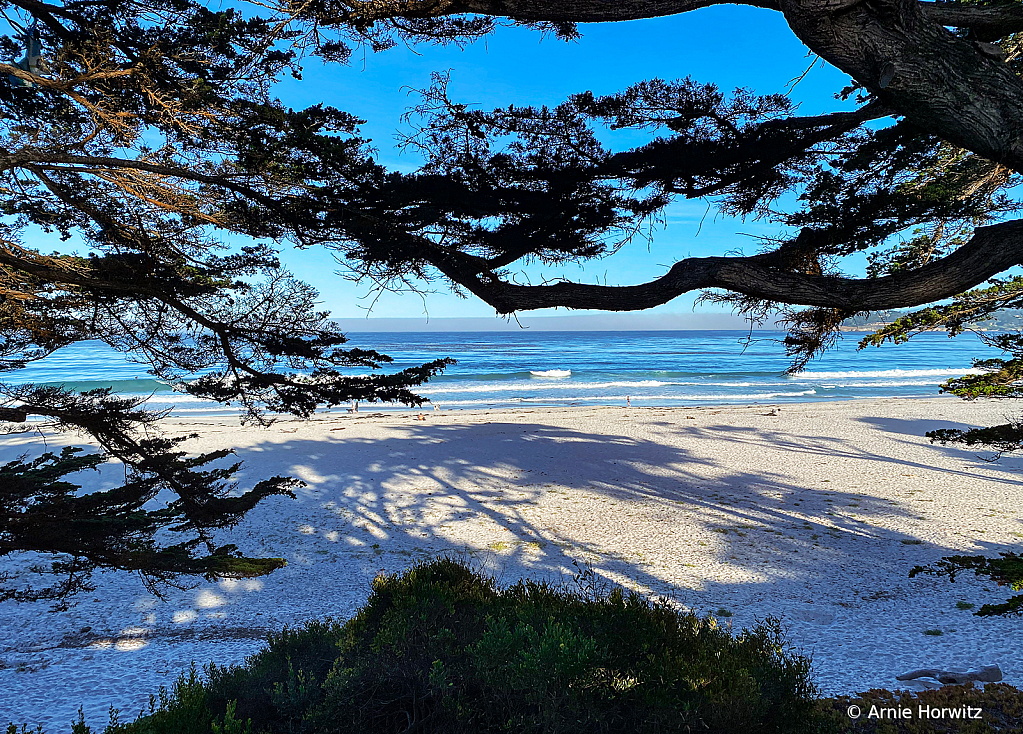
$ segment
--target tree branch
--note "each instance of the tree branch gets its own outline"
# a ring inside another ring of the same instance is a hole
[[[222,187],[259,203],[276,211],[282,210],[280,202],[250,186],[236,181],[226,175],[212,175],[204,174],[193,169],[135,159],[87,155],[73,155],[63,152],[35,150],[30,149],[10,156],[3,162],[6,167],[31,164],[61,167],[74,166],[84,166],[117,170],[134,170]]]
[[[892,110],[877,102],[872,102],[856,110],[850,111],[829,113],[813,116],[791,117],[772,119],[759,123],[758,127],[762,129],[781,128],[788,130],[793,130],[822,127],[833,135],[850,130],[865,122],[883,118],[892,115]]]
[[[949,142],[1020,172],[1023,168],[1023,83],[1009,66],[969,40],[957,37],[924,12],[923,4],[906,0],[880,0],[868,2],[846,2],[840,7],[832,0],[779,0],[788,24],[799,39],[812,51],[851,76],[886,105],[912,121],[914,125]]]
[[[920,7],[924,17],[943,26],[972,30],[977,40],[984,41],[993,41],[1023,30],[1023,6],[995,6],[967,5],[956,2],[921,2]]]
[[[978,228],[970,242],[948,256],[910,272],[873,279],[855,279],[803,274],[779,269],[777,253],[738,258],[719,257],[689,258],[678,262],[662,277],[644,284],[632,286],[603,286],[566,282],[537,286],[520,286],[503,281],[491,273],[479,273],[455,253],[436,247],[431,260],[445,275],[496,308],[499,313],[555,307],[617,311],[641,310],[663,304],[688,291],[711,288],[721,288],[766,301],[857,311],[874,311],[916,306],[954,296],[1023,261],[1023,220]]]
[[[954,35],[942,25],[970,21],[982,32],[1017,22],[1019,11],[981,8],[957,9],[950,3],[922,3],[911,0],[754,0],[740,4],[781,10],[795,35],[812,51],[853,78],[894,111],[911,119],[920,128],[1014,170],[1023,171],[1023,83],[1003,61],[975,42]],[[459,0],[382,0],[346,4],[348,11],[334,22],[370,22],[392,18],[433,18],[470,13],[500,16],[523,21],[572,22],[620,21],[676,14],[718,4],[717,0]]]
[[[779,9],[778,0],[611,0],[508,0],[383,0],[344,3],[349,9],[344,15],[333,17],[318,17],[319,22],[328,25],[341,23],[364,24],[397,18],[414,19],[438,18],[443,16],[461,14],[479,14],[505,17],[520,21],[614,22],[667,16],[722,4],[739,4],[775,10]]]

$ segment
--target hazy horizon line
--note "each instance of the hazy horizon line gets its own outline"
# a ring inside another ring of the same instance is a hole
[[[521,316],[517,318],[483,317],[402,318],[398,317],[332,318],[344,331],[369,332],[402,331],[406,332],[429,331],[519,331],[523,330],[546,331],[626,331],[630,330],[669,331],[704,330],[750,331],[750,322],[742,317],[730,314],[616,314],[612,313],[556,316]],[[773,321],[762,326],[757,330],[772,330],[778,327]]]

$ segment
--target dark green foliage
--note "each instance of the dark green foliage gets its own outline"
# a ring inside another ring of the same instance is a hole
[[[104,451],[95,457],[46,456],[7,465],[0,495],[0,557],[24,551],[49,555],[62,581],[45,589],[30,588],[23,579],[0,578],[0,599],[63,598],[88,586],[89,573],[98,567],[137,571],[153,590],[183,575],[215,577],[268,574],[283,560],[245,558],[214,540],[213,531],[233,525],[262,498],[290,493],[294,480],[271,476],[239,494],[230,480],[239,464],[210,468],[227,450],[190,457],[175,449],[182,439],[159,437],[156,415],[107,391],[78,394],[57,388],[20,384],[18,370],[64,346],[88,340],[101,341],[184,393],[244,408],[245,419],[268,424],[276,412],[306,417],[316,409],[358,401],[425,402],[411,390],[450,364],[445,358],[381,375],[392,359],[373,350],[344,348],[347,340],[318,304],[318,293],[283,269],[278,254],[283,238],[310,245],[299,222],[316,218],[292,206],[306,181],[333,186],[334,194],[360,188],[378,172],[351,114],[320,106],[294,113],[269,95],[269,87],[286,71],[299,74],[295,59],[304,34],[278,17],[184,0],[126,2],[0,2],[0,135],[6,161],[0,180],[0,421],[24,422],[29,415],[46,419],[39,427],[88,434]],[[63,477],[109,458],[125,465],[123,486],[82,496]],[[29,245],[40,230],[78,241],[83,251],[46,254]],[[312,164],[309,149],[317,146],[334,166],[329,175]],[[238,247],[225,245],[225,232],[250,237]],[[31,48],[40,55],[33,63],[11,63]],[[339,40],[328,55],[343,58],[351,48]],[[367,35],[354,28],[345,38],[356,44]],[[176,540],[155,540],[161,529],[177,533]],[[171,494],[162,508],[154,505],[163,489]]]
[[[954,443],[994,451],[996,457],[1007,452],[1018,451],[1023,445],[1023,423],[1016,422],[1006,424],[966,430],[954,429],[940,429],[924,434],[935,442],[945,444]]]
[[[221,734],[213,727],[234,727],[235,718],[233,706],[228,713],[226,706],[223,717],[216,717],[210,712],[208,692],[193,663],[187,674],[181,674],[170,692],[161,686],[158,694],[150,696],[148,711],[143,711],[136,723],[120,724],[118,712],[111,711],[111,721],[104,730],[105,734],[203,734]]]
[[[981,338],[987,345],[996,347],[1012,356],[1008,359],[999,358],[974,361],[974,367],[982,372],[951,379],[941,386],[942,392],[947,392],[967,400],[982,398],[1023,398],[1023,333],[1005,333],[994,335],[982,333]],[[1017,420],[1004,424],[967,430],[953,429],[941,429],[925,434],[934,442],[975,446],[994,451],[996,456],[1023,449],[1023,423]],[[987,290],[1002,290],[1001,284]]]
[[[1010,181],[1015,180],[1010,171],[921,131],[906,119],[878,130],[861,130],[849,136],[850,148],[834,158],[830,167],[819,170],[803,195],[805,208],[786,217],[787,224],[813,229],[833,255],[875,248],[870,258],[873,276],[908,271],[939,257],[963,242],[962,238],[977,226],[1019,209],[1019,205],[1005,194]],[[892,235],[909,231],[913,236],[895,245],[889,241]]]
[[[999,558],[990,558],[982,556],[947,556],[931,566],[924,567],[918,566],[913,568],[910,573],[911,577],[921,574],[948,577],[950,581],[954,582],[958,573],[966,571],[973,571],[975,575],[989,578],[1000,586],[1007,586],[1015,591],[1023,591],[1023,556],[1013,552],[1001,553]],[[989,616],[1015,614],[1023,614],[1023,593],[998,604],[985,604],[976,612],[976,616]]]
[[[984,326],[1001,311],[1018,308],[1023,304],[1023,277],[1019,276],[1007,279],[992,279],[989,285],[960,294],[946,303],[938,304],[913,312],[903,314],[882,328],[861,340],[860,347],[879,346],[889,342],[896,344],[903,343],[916,334],[929,330],[943,329],[952,337]],[[983,339],[1008,351],[1018,346],[1018,337],[1010,334],[981,335]]]
[[[245,493],[235,494],[236,485],[229,481],[241,464],[209,469],[204,467],[229,455],[225,450],[191,457],[173,449],[187,438],[142,438],[111,425],[96,429],[111,453],[82,454],[82,449],[65,447],[58,456],[50,452],[26,462],[25,457],[0,467],[0,558],[27,551],[55,557],[48,570],[62,580],[48,587],[32,588],[23,580],[0,574],[0,599],[32,600],[51,599],[66,604],[67,597],[90,588],[89,578],[96,568],[113,568],[137,572],[150,589],[159,592],[159,582],[170,582],[182,575],[200,575],[207,578],[262,576],[286,564],[282,558],[244,558],[233,545],[215,545],[210,532],[236,524],[249,509],[269,495],[291,495],[298,481],[280,476],[261,481]],[[105,464],[112,456],[125,461],[124,484],[108,490],[80,493],[80,486],[66,477]],[[154,509],[146,506],[163,490],[173,490],[178,500]],[[182,537],[182,541],[170,544],[158,542],[157,535],[165,529]],[[91,396],[101,402],[111,399],[104,390]]]
[[[344,624],[329,620],[311,622],[301,629],[286,629],[270,636],[268,648],[249,659],[244,667],[212,668],[210,688],[219,708],[231,701],[237,701],[237,716],[259,722],[257,730],[286,731],[302,728],[301,722],[310,705],[322,699],[321,683],[327,678],[339,655],[338,646],[346,633]]]
[[[798,373],[804,369],[810,360],[834,345],[840,334],[838,328],[842,321],[852,315],[851,312],[838,309],[815,308],[789,312],[782,320],[788,331],[783,341],[787,354],[792,360],[787,372]]]
[[[808,661],[788,651],[776,622],[769,622],[735,636],[713,622],[622,590],[582,594],[527,580],[502,590],[492,580],[451,560],[417,565],[402,575],[377,577],[369,603],[348,623],[322,622],[272,637],[268,649],[251,658],[243,668],[212,669],[203,690],[205,706],[193,712],[187,707],[201,696],[195,687],[183,688],[176,699],[164,701],[156,712],[115,730],[119,734],[171,734],[180,715],[182,726],[216,721],[223,731],[228,710],[233,721],[253,721],[253,731],[296,734],[426,731],[439,733],[542,732],[812,732],[821,721]]]

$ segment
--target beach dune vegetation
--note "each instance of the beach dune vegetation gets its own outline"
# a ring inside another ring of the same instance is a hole
[[[491,578],[451,559],[419,563],[399,575],[378,575],[367,604],[348,622],[324,621],[272,635],[267,648],[238,667],[208,669],[205,681],[193,673],[154,701],[154,707],[134,722],[112,726],[106,734],[173,734],[229,731],[298,733],[489,732],[810,732],[822,720],[808,660],[787,648],[777,622],[767,621],[737,635],[707,618],[620,589],[578,590],[525,580],[501,589]]]

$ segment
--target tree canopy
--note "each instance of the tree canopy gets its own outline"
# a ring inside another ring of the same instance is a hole
[[[346,338],[316,305],[316,293],[284,270],[270,241],[285,236],[289,193],[304,176],[300,150],[274,156],[271,138],[328,129],[346,136],[330,144],[353,171],[373,168],[350,133],[354,120],[335,110],[286,111],[266,93],[275,75],[291,64],[295,54],[272,48],[281,33],[275,22],[173,1],[152,3],[3,4],[10,33],[2,38],[2,55],[23,60],[1,64],[0,195],[0,370],[10,373],[69,344],[93,339],[104,342],[189,394],[241,406],[250,420],[268,422],[275,412],[306,416],[315,409],[355,400],[423,403],[410,389],[445,367],[449,359],[382,375],[352,376],[352,369],[377,370],[391,359],[372,350],[344,348]],[[102,447],[102,454],[79,455],[72,450],[0,466],[0,556],[27,550],[57,557],[51,568],[63,580],[40,589],[6,577],[0,598],[63,598],[89,586],[89,573],[99,567],[138,571],[153,589],[184,574],[212,577],[260,575],[283,565],[283,560],[245,558],[231,545],[217,545],[214,530],[235,524],[257,501],[274,494],[290,494],[296,480],[271,477],[242,492],[230,481],[239,465],[204,469],[228,451],[189,457],[175,448],[187,437],[164,438],[156,431],[159,417],[139,400],[8,381],[0,385],[5,420],[39,416],[58,429],[88,434]],[[109,460],[125,464],[124,486],[83,495],[66,477]],[[89,252],[71,255],[45,254],[30,246],[32,227],[81,238]],[[263,239],[238,248],[222,245],[216,233],[228,231]],[[266,206],[280,213],[276,220],[260,218]],[[173,493],[169,503],[157,499],[162,491]]]
[[[1022,262],[1014,187],[1023,158],[1023,5],[1017,2],[921,2],[917,0],[752,0],[746,4],[779,13],[806,48],[851,77],[836,93],[854,108],[802,117],[785,94],[741,89],[729,96],[705,81],[650,79],[605,97],[581,90],[554,108],[517,106],[481,111],[449,96],[446,76],[438,73],[407,118],[412,127],[402,144],[423,159],[415,172],[389,171],[376,160],[353,114],[323,104],[295,111],[274,98],[273,85],[284,73],[299,76],[306,57],[342,66],[360,46],[380,52],[395,44],[465,43],[510,22],[570,40],[591,24],[698,11],[718,0],[406,0],[221,3],[209,7],[193,0],[18,0],[5,3],[0,69],[0,177],[0,369],[11,372],[72,342],[100,339],[191,394],[242,406],[254,421],[280,411],[299,415],[354,399],[422,402],[411,390],[446,365],[443,360],[393,374],[352,378],[346,368],[380,368],[388,358],[370,350],[344,349],[345,338],[316,306],[316,293],[281,267],[280,247],[325,247],[355,273],[385,288],[418,288],[433,280],[484,300],[502,314],[555,306],[622,311],[649,308],[695,290],[757,318],[780,310],[790,326],[788,345],[796,367],[827,346],[843,320],[857,313],[923,305],[958,296],[978,308],[915,315],[877,337],[899,339],[930,318],[955,329],[990,308],[1019,305],[1021,281],[1012,279],[960,296]],[[107,505],[138,513],[161,485],[179,493],[170,518],[133,516],[136,526],[99,537],[88,562],[157,572],[226,572],[229,550],[217,548],[206,531],[268,494],[289,491],[281,477],[248,490],[242,506],[227,508],[227,474],[196,472],[212,456],[184,459],[172,439],[147,444],[136,432],[154,420],[141,406],[108,396],[5,383],[6,417],[34,414],[95,436],[107,454],[140,470]],[[647,283],[596,285],[560,279],[533,284],[517,282],[516,270],[529,263],[555,266],[612,256],[674,201],[707,198],[725,214],[775,221],[784,233],[753,254],[682,258]],[[28,543],[11,528],[30,512],[65,513],[70,490],[39,489],[93,459],[70,454],[4,466],[23,483],[0,521],[0,554],[23,548],[75,555],[67,546]],[[88,253],[44,255],[29,242],[33,226],[83,240]],[[154,534],[159,526],[192,533],[171,562],[161,564]],[[647,141],[622,151],[600,143],[602,129],[633,129]],[[869,255],[866,278],[842,273],[843,257]],[[146,562],[110,547],[130,535]],[[221,245],[224,232],[249,238],[241,248]],[[254,572],[253,559],[237,559],[237,573]]]

